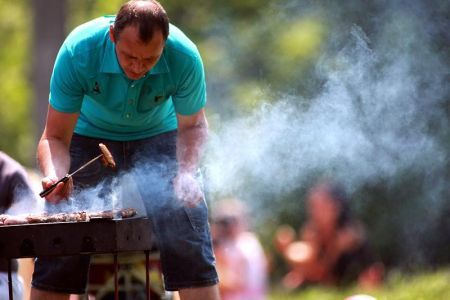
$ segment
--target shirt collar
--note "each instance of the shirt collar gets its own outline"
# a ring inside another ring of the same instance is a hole
[[[117,73],[122,74],[123,72],[119,64],[115,50],[115,46],[108,36],[106,43],[106,47],[101,67],[99,72],[108,73]],[[170,72],[165,58],[165,51],[164,51],[157,63],[147,74],[151,75],[165,73]]]
[[[169,70],[166,59],[165,58],[165,50],[163,50],[163,52],[160,58],[157,63],[147,74],[154,75],[152,74],[157,74],[168,73],[169,71]]]
[[[106,39],[106,46],[100,71],[100,72],[107,73],[123,73],[116,56],[114,43],[110,40],[109,35],[108,35]]]

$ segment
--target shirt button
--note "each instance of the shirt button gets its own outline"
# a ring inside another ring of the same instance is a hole
[[[133,99],[129,99],[128,102],[129,105],[133,105],[134,104],[134,100]]]
[[[130,118],[131,116],[131,114],[130,113],[126,113],[125,116],[126,118]]]
[[[135,84],[131,84],[131,88],[134,88],[135,86]]]

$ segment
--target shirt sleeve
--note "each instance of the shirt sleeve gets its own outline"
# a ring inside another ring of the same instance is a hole
[[[24,170],[19,170],[13,174],[12,175],[10,181],[11,179],[10,186],[10,191],[11,203],[17,202],[23,200],[30,201],[28,200],[32,199],[33,192]]]
[[[26,171],[14,161],[9,158],[6,159],[0,155],[0,213],[2,213],[12,206],[12,204],[18,202],[22,200],[29,200],[33,199],[33,192],[27,177]]]
[[[181,76],[179,85],[175,94],[172,96],[175,112],[182,115],[193,115],[206,105],[206,89],[205,74],[203,64],[200,55],[198,54],[192,57],[187,64],[184,71]]]
[[[74,65],[73,57],[67,48],[64,43],[57,56],[50,82],[50,92],[49,101],[51,106],[58,111],[68,113],[74,113],[80,111],[84,94],[82,85],[79,80]]]

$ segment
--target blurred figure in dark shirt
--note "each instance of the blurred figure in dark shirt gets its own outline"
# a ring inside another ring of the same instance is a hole
[[[309,191],[307,202],[307,220],[300,232],[299,241],[295,236],[295,230],[286,225],[279,228],[275,236],[275,245],[292,270],[283,278],[282,284],[289,289],[295,288],[308,283],[318,283],[336,285],[343,285],[357,281],[363,288],[370,288],[378,286],[382,281],[384,268],[382,264],[376,260],[369,246],[362,224],[351,217],[348,199],[342,188],[330,182],[320,182]]]
[[[34,195],[30,184],[28,180],[28,176],[26,170],[16,161],[5,153],[0,151],[0,214],[4,214],[14,204],[18,203],[23,199],[31,200]],[[23,285],[22,280],[18,274],[18,264],[16,260],[12,260],[11,264],[13,285],[13,299],[23,299]],[[4,259],[0,259],[0,299],[8,299],[8,261]]]

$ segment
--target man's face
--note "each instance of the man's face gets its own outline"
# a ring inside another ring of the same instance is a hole
[[[120,66],[128,78],[132,80],[136,80],[142,77],[152,68],[156,65],[164,49],[165,43],[162,33],[159,31],[155,31],[152,38],[149,42],[143,43],[139,38],[137,26],[128,26],[123,29],[117,39],[114,36],[114,28],[110,27],[110,38],[115,44],[116,53]]]

